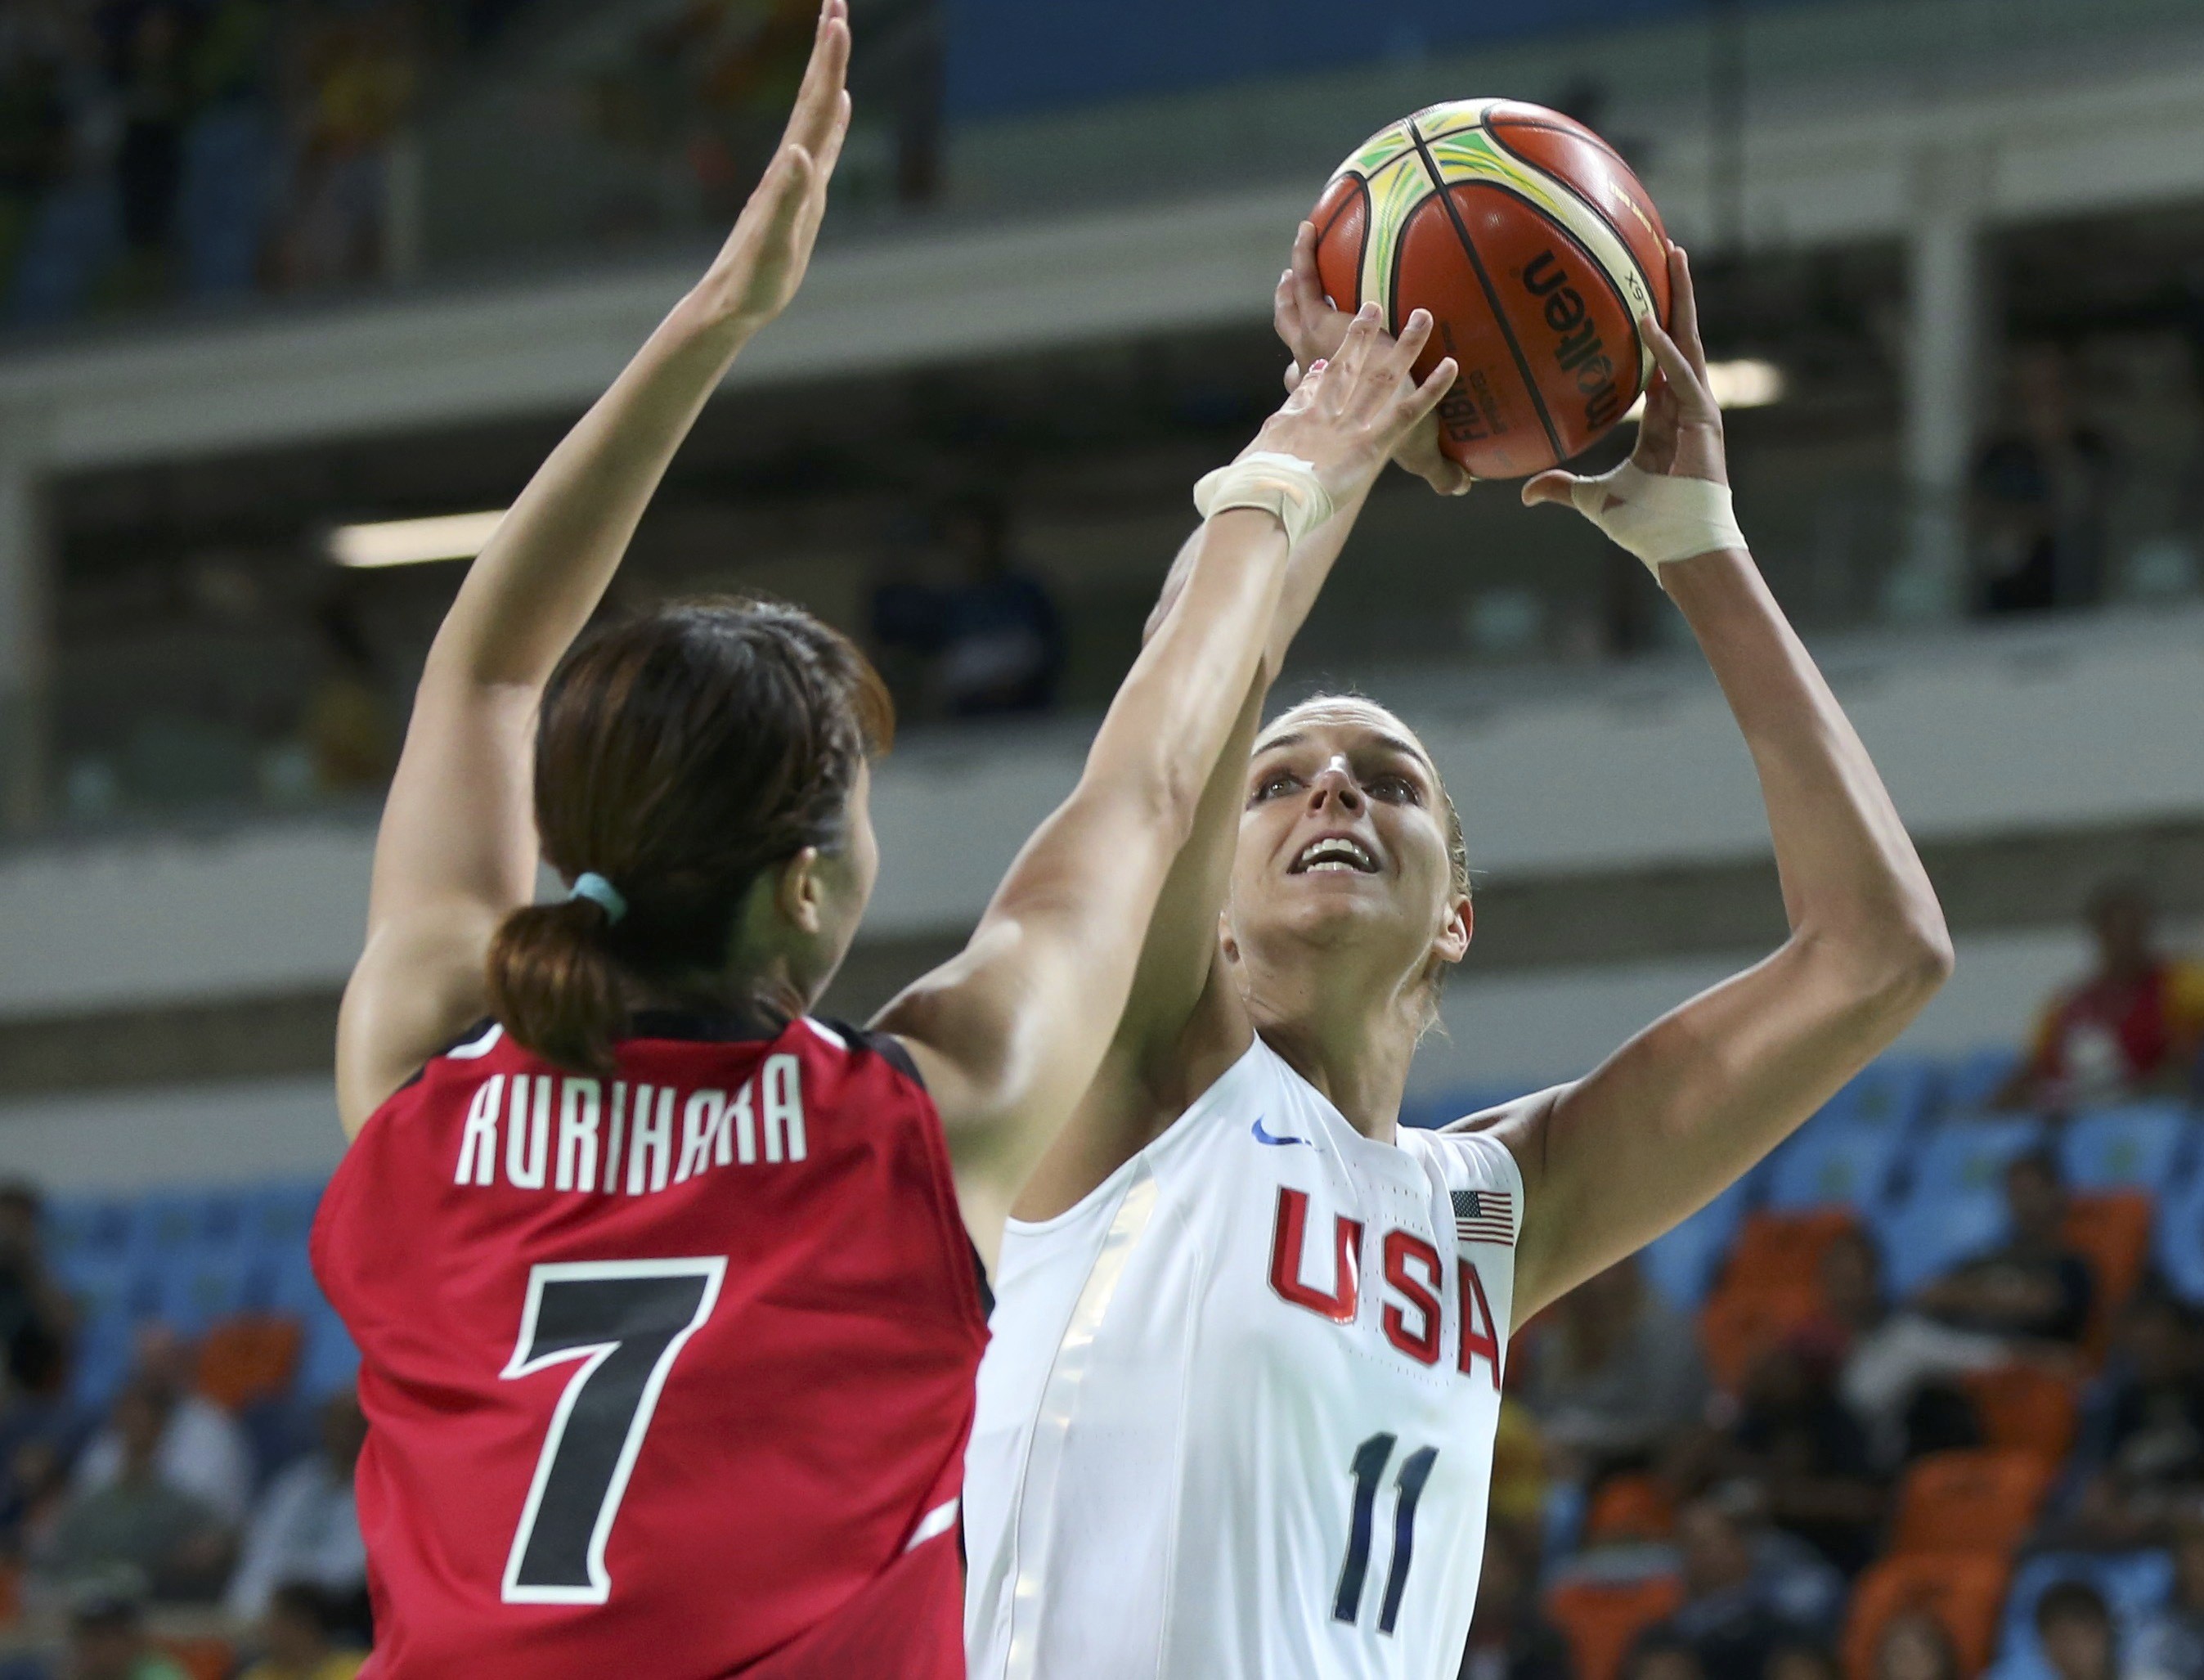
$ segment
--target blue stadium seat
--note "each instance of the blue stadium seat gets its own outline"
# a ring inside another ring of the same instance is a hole
[[[2204,1303],[2204,1167],[2192,1172],[2168,1194],[2161,1197],[2155,1226],[2154,1259],[2173,1292],[2192,1303]]]
[[[1946,1111],[1953,1114],[1982,1112],[2023,1060],[2018,1050],[2007,1047],[1996,1047],[1969,1053],[1947,1066],[1942,1095]]]
[[[1695,1312],[1705,1298],[1738,1232],[1753,1196],[1751,1178],[1733,1185],[1710,1204],[1639,1251],[1639,1263],[1648,1281],[1677,1309]]]
[[[2185,1108],[2176,1101],[2130,1104],[2087,1112],[2076,1117],[2066,1128],[2058,1147],[2063,1175],[2069,1186],[2083,1191],[2137,1187],[2160,1194],[2170,1186],[2186,1152],[2190,1130]]]
[[[2034,1624],[2035,1605],[2049,1586],[2064,1580],[2081,1580],[2094,1587],[2105,1600],[2115,1623],[2115,1650],[2131,1649],[2138,1624],[2168,1601],[2173,1585],[2172,1563],[2166,1552],[2154,1551],[2113,1555],[2053,1552],[2032,1558],[2014,1574],[2000,1630],[1998,1654],[1989,1672],[1991,1680],[2055,1680],[2055,1674],[2038,1641]]]
[[[1822,1120],[1838,1119],[1851,1125],[1905,1132],[1925,1120],[1935,1098],[1941,1072],[1934,1063],[1922,1060],[1887,1056],[1875,1061],[1841,1088],[1816,1118]]]
[[[1861,1123],[1826,1109],[1778,1149],[1767,1165],[1767,1206],[1779,1212],[1795,1212],[1815,1208],[1841,1205],[1872,1209],[1881,1203],[1907,1135],[1896,1126]]]
[[[256,1226],[255,1242],[259,1248],[305,1250],[323,1185],[319,1181],[283,1182],[263,1187],[250,1196],[251,1214]]]
[[[1882,1258],[1886,1293],[1896,1301],[1964,1260],[1998,1244],[2008,1232],[2008,1213],[2001,1191],[1994,1189],[1960,1193],[1919,1192],[1873,1223]]]
[[[324,1305],[308,1321],[304,1351],[295,1386],[298,1398],[311,1404],[352,1385],[356,1380],[359,1355],[335,1310]]]
[[[2013,1160],[2042,1146],[2048,1134],[2042,1121],[2030,1117],[1962,1119],[1948,1120],[1932,1130],[1909,1155],[1911,1167],[1909,1197],[1933,1195],[1957,1197],[1983,1191],[2000,1193],[2003,1169]]]

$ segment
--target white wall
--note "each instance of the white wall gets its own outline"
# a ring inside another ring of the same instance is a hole
[[[2176,816],[2204,810],[2204,614],[2010,632],[1836,644],[1825,651],[1834,681],[1917,835],[1951,838]],[[1651,668],[1534,674],[1502,679],[1402,674],[1369,684],[1423,730],[1461,806],[1473,861],[1493,878],[1742,858],[1765,851],[1763,820],[1746,752],[1719,695],[1695,657]],[[0,1016],[337,985],[358,950],[370,839],[361,827],[311,823],[202,839],[169,834],[0,856]],[[1075,780],[1089,723],[1069,721],[1034,729],[986,729],[911,743],[881,766],[873,801],[885,862],[867,930],[876,936],[936,933],[969,925],[1025,836]]]

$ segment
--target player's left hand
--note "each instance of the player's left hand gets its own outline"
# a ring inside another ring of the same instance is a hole
[[[1295,359],[1284,378],[1289,393],[1300,386],[1304,369],[1317,360],[1337,356],[1354,317],[1335,307],[1323,289],[1316,264],[1316,229],[1312,223],[1303,221],[1297,230],[1289,267],[1282,273],[1274,299],[1274,326]],[[1392,459],[1405,470],[1424,478],[1439,494],[1453,496],[1466,493],[1473,480],[1466,470],[1442,453],[1436,413],[1421,420],[1396,448]]]
[[[845,86],[850,46],[848,0],[823,0],[812,53],[782,140],[721,251],[696,290],[696,299],[716,321],[746,332],[754,331],[778,316],[792,299],[805,274],[825,209],[828,185],[848,130],[852,106]]]
[[[1659,366],[1648,386],[1631,464],[1649,476],[1698,478],[1727,485],[1721,414],[1710,388],[1687,258],[1682,247],[1671,245],[1668,254],[1674,336],[1649,314],[1638,325]],[[1525,483],[1521,495],[1525,504],[1574,502],[1574,488],[1593,481],[1556,468],[1537,474]]]

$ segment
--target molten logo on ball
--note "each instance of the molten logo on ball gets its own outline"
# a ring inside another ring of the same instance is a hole
[[[1543,298],[1543,319],[1557,338],[1551,353],[1560,367],[1573,376],[1578,393],[1585,398],[1584,423],[1587,432],[1602,430],[1619,417],[1623,404],[1614,381],[1614,367],[1595,324],[1588,320],[1584,296],[1568,283],[1569,276],[1551,248],[1547,248],[1525,267],[1520,279],[1532,295]]]

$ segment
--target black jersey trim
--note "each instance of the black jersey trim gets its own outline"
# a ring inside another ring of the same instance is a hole
[[[861,1047],[879,1055],[922,1091],[927,1089],[925,1081],[906,1046],[892,1034],[859,1028],[837,1019],[822,1018],[820,1023],[854,1047]]]

